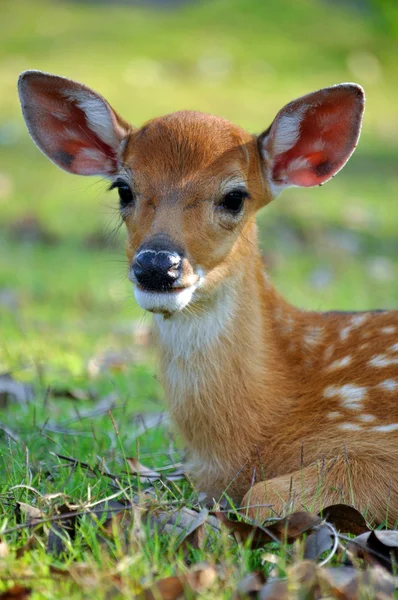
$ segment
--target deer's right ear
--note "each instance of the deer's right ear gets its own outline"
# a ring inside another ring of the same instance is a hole
[[[131,131],[131,127],[117,115],[103,97],[81,84],[68,79],[38,71],[26,71],[19,76],[18,89],[24,118],[31,137],[42,152],[52,161],[67,172],[82,175],[94,175],[109,176],[116,173],[123,141]]]

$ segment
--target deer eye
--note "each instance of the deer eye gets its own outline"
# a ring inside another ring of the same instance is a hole
[[[236,214],[240,213],[243,207],[244,200],[250,196],[246,190],[235,189],[231,191],[226,194],[221,201],[218,206],[222,209],[229,212],[231,214]]]
[[[116,188],[118,190],[120,207],[123,209],[126,208],[134,202],[134,195],[130,188],[128,184],[121,180],[117,180],[113,182],[109,189],[111,190]]]

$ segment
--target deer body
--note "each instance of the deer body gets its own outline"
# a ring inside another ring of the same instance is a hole
[[[155,314],[157,342],[160,353],[162,378],[172,417],[190,450],[190,469],[199,489],[216,499],[224,492],[259,517],[281,512],[287,503],[318,508],[335,501],[353,502],[379,522],[398,519],[398,312],[330,313],[307,312],[290,306],[274,289],[264,271],[257,242],[255,213],[288,185],[314,186],[326,182],[345,164],[355,147],[359,135],[363,104],[363,90],[354,84],[344,84],[309,94],[283,107],[269,129],[257,138],[220,118],[187,111],[156,119],[135,130],[116,114],[100,95],[73,81],[33,71],[20,76],[20,97],[30,133],[43,152],[66,171],[85,175],[100,174],[108,177],[119,191],[122,217],[126,224],[129,271],[139,305]]]

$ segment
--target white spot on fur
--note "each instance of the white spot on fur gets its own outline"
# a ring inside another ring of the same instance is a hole
[[[390,351],[395,352],[393,353],[397,353],[398,351],[398,343],[396,343],[391,346],[390,347]]]
[[[347,326],[341,330],[340,333],[340,339],[341,341],[345,341],[349,335],[352,329],[352,326]]]
[[[370,414],[360,414],[362,415],[358,415],[357,419],[364,422],[370,422],[374,421],[376,417],[374,415]]]
[[[385,326],[380,329],[380,332],[384,334],[392,334],[396,332],[396,328],[392,326]]]
[[[333,354],[334,350],[334,345],[330,346],[325,350],[324,357],[325,360],[328,361],[330,360]]]
[[[353,327],[357,327],[365,323],[368,319],[368,315],[366,314],[359,314],[351,317],[351,323]]]
[[[335,370],[346,367],[347,366],[352,362],[352,358],[350,355],[343,358],[339,359],[335,361],[330,365],[328,370]]]
[[[323,336],[324,330],[322,327],[309,327],[308,329],[307,327],[303,340],[304,345],[307,346],[312,347],[316,345],[321,341]]]
[[[398,430],[398,423],[393,423],[393,424],[377,426],[372,427],[373,431],[382,432],[390,432]]]
[[[398,383],[393,379],[387,379],[379,384],[378,387],[386,391],[393,392],[397,389],[398,389]]]
[[[346,384],[342,386],[333,385],[326,388],[323,393],[324,397],[329,398],[340,397],[342,402],[342,406],[348,409],[353,410],[359,410],[361,407],[361,401],[366,397],[367,387],[362,386],[358,386],[351,384]]]
[[[332,411],[328,413],[327,414],[326,416],[330,419],[335,419],[340,417],[341,415],[341,413],[337,411]]]
[[[347,430],[356,431],[361,430],[361,426],[357,424],[351,423],[343,423],[337,426],[342,430]]]
[[[398,358],[393,358],[389,357],[386,355],[377,355],[370,360],[369,360],[368,364],[373,367],[383,368],[389,366],[398,364]]]

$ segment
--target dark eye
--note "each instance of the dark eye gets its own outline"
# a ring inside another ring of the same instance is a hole
[[[233,190],[226,194],[221,202],[220,201],[219,207],[223,208],[232,214],[238,214],[242,209],[244,201],[248,196],[248,192],[245,190]]]
[[[111,184],[110,189],[118,189],[118,191],[120,202],[120,207],[123,209],[127,207],[134,202],[134,195],[129,186],[123,181],[118,180]]]

